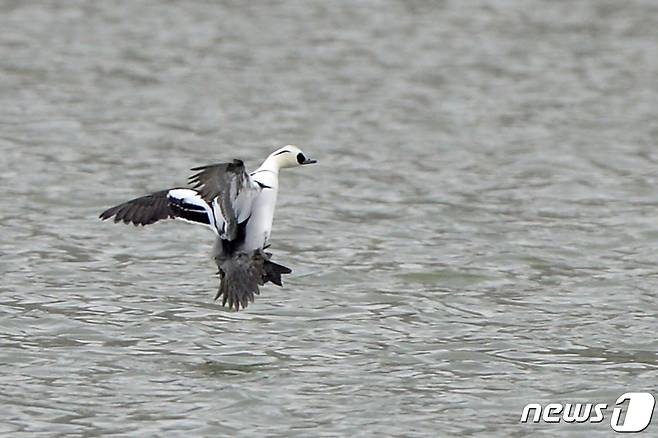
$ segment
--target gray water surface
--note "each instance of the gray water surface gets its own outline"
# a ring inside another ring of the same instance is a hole
[[[518,424],[525,403],[574,402],[609,403],[626,391],[658,391],[658,303],[658,3],[651,1],[350,1],[320,2],[18,1],[0,0],[0,231],[0,433],[10,436],[557,436],[610,436],[609,417],[601,424]],[[184,183],[191,167],[241,157],[254,169],[269,152],[287,143],[298,144],[320,164],[283,172],[271,247],[277,261],[294,269],[282,289],[268,285],[245,312],[231,313],[212,301],[218,282],[209,254],[213,235],[201,228],[176,222],[138,228],[99,222],[99,211],[130,198]]]

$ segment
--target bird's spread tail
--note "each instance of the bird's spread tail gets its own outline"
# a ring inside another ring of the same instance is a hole
[[[235,253],[230,257],[222,260],[217,260],[221,279],[219,288],[215,300],[222,296],[222,305],[237,310],[247,308],[248,303],[254,301],[254,296],[260,294],[259,286],[269,281],[280,286],[282,286],[281,275],[293,272],[288,268],[270,261],[271,254],[260,251],[247,253],[243,252]]]

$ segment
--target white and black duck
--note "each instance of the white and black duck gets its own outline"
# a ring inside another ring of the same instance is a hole
[[[213,250],[213,257],[219,269],[220,285],[215,300],[222,296],[222,305],[238,310],[247,306],[259,292],[259,286],[269,282],[282,286],[281,275],[291,273],[291,269],[270,261],[271,254],[263,251],[268,247],[279,186],[278,179],[280,169],[296,167],[317,162],[307,157],[297,146],[288,145],[271,153],[257,170],[247,174],[243,161],[236,159],[228,163],[221,163],[193,168],[194,174],[189,178],[190,188],[172,188],[134,199],[108,209],[99,215],[102,221],[113,217],[115,223],[122,222],[137,225],[148,225],[164,219],[177,219],[206,226],[218,236]]]

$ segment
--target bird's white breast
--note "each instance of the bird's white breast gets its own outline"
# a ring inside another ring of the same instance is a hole
[[[247,224],[245,240],[242,246],[243,251],[251,251],[263,248],[269,240],[271,232],[278,191],[278,174],[270,171],[258,171],[253,174],[252,179],[265,186],[253,201],[251,212],[251,216]]]

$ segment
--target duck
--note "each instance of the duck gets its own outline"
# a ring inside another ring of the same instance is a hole
[[[144,226],[171,219],[201,225],[209,229],[216,236],[211,255],[217,266],[220,284],[214,300],[222,298],[221,305],[238,311],[247,307],[260,292],[259,287],[269,282],[282,287],[282,275],[293,273],[291,269],[272,261],[272,254],[266,251],[269,247],[279,187],[279,173],[281,169],[294,168],[317,163],[316,159],[310,159],[298,146],[288,145],[273,151],[257,169],[249,173],[241,159],[192,168],[187,187],[178,187],[157,191],[125,202],[105,210],[98,217],[104,221],[113,218],[113,222]]]

